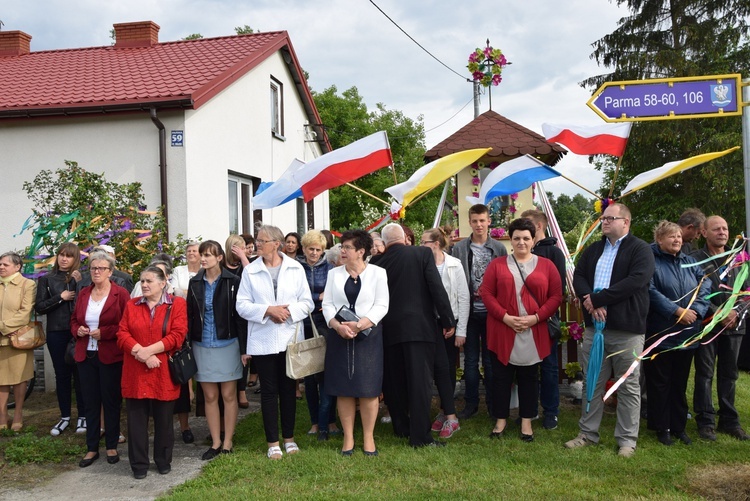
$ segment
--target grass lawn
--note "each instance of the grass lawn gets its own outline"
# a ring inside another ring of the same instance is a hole
[[[567,403],[562,405],[558,430],[546,431],[535,421],[535,443],[520,442],[518,426],[510,424],[506,437],[497,441],[488,439],[493,423],[482,413],[463,423],[446,448],[415,450],[393,435],[391,426],[378,423],[375,434],[380,457],[365,457],[361,452],[361,433],[357,438],[356,454],[350,458],[340,456],[341,436],[322,443],[304,434],[309,428],[309,418],[305,402],[299,402],[297,409],[296,438],[302,452],[277,462],[265,458],[266,447],[260,413],[250,415],[239,424],[235,440],[235,454],[217,458],[205,467],[201,476],[180,486],[164,499],[180,500],[269,498],[274,499],[473,499],[701,499],[748,499],[750,495],[750,444],[721,434],[715,444],[699,440],[693,419],[688,422],[687,432],[694,440],[692,447],[677,443],[669,448],[660,444],[643,422],[635,458],[618,458],[614,436],[614,415],[605,414],[601,428],[601,445],[571,451],[563,448],[563,443],[577,435],[580,407]],[[746,428],[750,427],[750,375],[742,372],[737,387],[737,406]]]

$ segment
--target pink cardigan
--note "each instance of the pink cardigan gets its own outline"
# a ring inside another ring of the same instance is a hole
[[[479,291],[488,312],[487,325],[487,341],[488,349],[493,352],[501,363],[507,366],[514,345],[516,333],[501,321],[506,314],[518,316],[519,310],[516,298],[514,278],[507,266],[509,257],[505,256],[492,260],[487,268]],[[538,256],[538,262],[533,272],[526,277],[526,286],[521,289],[521,299],[528,315],[538,314],[540,322],[531,327],[538,355],[542,359],[549,355],[551,347],[546,320],[556,312],[562,301],[562,289],[559,272],[552,261]],[[526,287],[531,288],[534,296],[543,303],[538,306]]]

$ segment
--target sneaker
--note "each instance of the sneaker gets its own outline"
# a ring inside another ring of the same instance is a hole
[[[393,421],[392,420],[389,414],[388,416],[385,416],[381,417],[380,422],[384,424],[389,424]]]
[[[657,433],[657,437],[658,441],[664,445],[669,446],[673,445],[675,443],[672,439],[669,431],[658,431]]]
[[[628,458],[634,456],[636,447],[632,446],[620,446],[618,452],[618,456]]]
[[[86,433],[87,429],[86,417],[79,417],[77,421],[76,432],[78,434],[82,434]]]
[[[704,427],[700,427],[698,430],[699,438],[710,441],[716,441],[716,436],[714,428],[709,426]]]
[[[59,422],[49,431],[52,436],[58,436],[69,426],[70,422],[70,417],[66,418],[61,418]]]
[[[558,425],[558,418],[557,416],[549,415],[545,415],[543,421],[543,428],[547,430],[552,430],[557,429]]]
[[[739,440],[743,441],[750,440],[750,435],[747,434],[744,429],[739,426],[732,428],[719,428],[719,432],[727,434]]]
[[[460,429],[460,425],[458,420],[446,420],[439,434],[439,438],[444,438],[446,439],[452,437],[454,433]]]
[[[439,413],[432,424],[431,429],[431,431],[436,432],[440,432],[443,428],[447,420],[446,416],[442,413]]]
[[[594,442],[589,439],[582,434],[579,434],[578,436],[564,444],[564,447],[570,449],[574,449],[583,447],[587,446],[596,445],[596,442]]]
[[[458,413],[458,417],[461,419],[468,419],[477,414],[478,412],[478,406],[466,406],[462,411]]]
[[[692,441],[685,431],[680,432],[676,433],[673,435],[678,439],[685,445],[691,445]]]

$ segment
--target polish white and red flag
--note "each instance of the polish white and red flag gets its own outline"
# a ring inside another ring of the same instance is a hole
[[[386,132],[380,131],[340,148],[332,151],[309,162],[302,168],[293,174],[294,181],[300,186],[306,202],[323,192],[355,180],[384,167],[390,166],[393,162],[390,148]]]
[[[553,124],[541,124],[546,141],[560,144],[575,154],[584,155],[609,154],[620,157],[623,155],[631,129],[632,123],[605,124],[594,126],[584,126]]]

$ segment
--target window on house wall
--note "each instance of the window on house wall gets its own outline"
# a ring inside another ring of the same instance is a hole
[[[252,210],[251,198],[256,193],[260,183],[260,178],[242,176],[230,172],[228,180],[229,229],[231,234],[254,234],[254,227],[256,223],[262,223],[262,210]]]
[[[270,99],[271,121],[271,131],[274,136],[280,139],[284,139],[284,125],[283,90],[283,86],[281,82],[272,77],[270,84]]]

